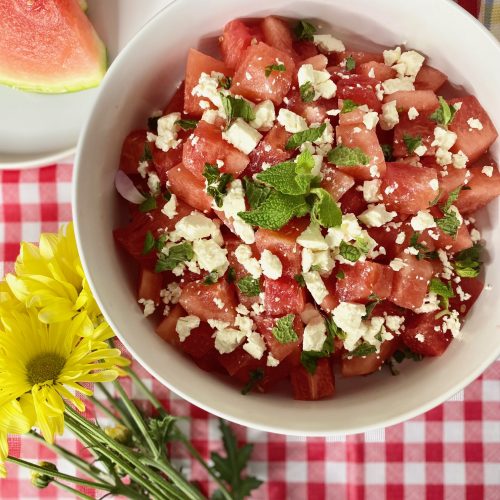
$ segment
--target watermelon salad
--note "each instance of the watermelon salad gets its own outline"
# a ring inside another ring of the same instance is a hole
[[[306,21],[290,23],[273,16],[256,21],[231,20],[220,38],[220,58],[191,49],[188,53],[185,78],[164,109],[153,113],[144,129],[133,130],[124,140],[116,182],[117,190],[128,202],[130,223],[114,231],[115,241],[138,265],[138,301],[145,315],[153,318],[156,334],[191,358],[201,369],[224,373],[237,380],[244,392],[269,390],[288,381],[295,400],[314,400],[334,395],[336,378],[367,375],[387,365],[395,374],[400,361],[442,355],[460,331],[465,318],[484,287],[480,276],[483,242],[473,214],[500,194],[500,172],[488,152],[498,133],[479,100],[474,95],[456,94],[443,73],[427,64],[423,54],[397,46],[377,53],[351,50],[341,40]]]

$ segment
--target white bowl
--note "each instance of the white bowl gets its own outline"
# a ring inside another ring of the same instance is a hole
[[[212,413],[247,426],[280,433],[315,436],[360,432],[397,423],[426,411],[446,400],[480,375],[500,354],[500,320],[498,298],[500,283],[500,252],[494,244],[499,218],[499,204],[496,200],[480,215],[480,225],[487,242],[486,281],[494,287],[492,292],[485,291],[476,304],[463,330],[463,340],[454,342],[441,358],[406,364],[397,378],[381,372],[368,377],[338,380],[336,398],[314,402],[293,401],[291,394],[253,394],[244,397],[227,379],[208,374],[156,336],[149,321],[145,319],[135,301],[134,276],[126,269],[113,242],[112,231],[123,220],[114,186],[114,177],[118,164],[122,140],[132,128],[142,126],[150,113],[164,104],[182,78],[188,49],[194,47],[210,50],[226,22],[236,17],[258,17],[270,14],[317,21],[348,43],[367,48],[374,45],[387,46],[404,43],[428,56],[431,64],[447,73],[451,79],[479,98],[500,131],[500,67],[491,62],[500,60],[500,47],[494,38],[474,19],[452,2],[445,0],[351,0],[291,0],[209,0],[209,9],[206,0],[178,0],[169,6],[145,26],[121,53],[108,72],[89,120],[80,139],[74,182],[74,206],[79,249],[90,285],[106,318],[135,358],[161,382],[188,401]],[[492,151],[498,162],[500,151],[498,140]]]

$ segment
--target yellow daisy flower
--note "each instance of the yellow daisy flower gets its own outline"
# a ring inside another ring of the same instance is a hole
[[[84,403],[76,394],[92,395],[92,391],[81,385],[86,383],[111,381],[124,372],[119,368],[128,365],[129,361],[122,357],[120,351],[109,347],[106,341],[114,336],[106,322],[96,327],[86,315],[79,315],[73,319],[50,324],[43,323],[39,318],[36,309],[23,312],[13,311],[3,314],[0,319],[4,331],[0,331],[0,413],[22,398],[24,403],[23,415],[33,415],[34,426],[38,427],[46,440],[52,443],[56,434],[63,434],[64,420],[65,400],[70,402],[82,412],[85,408]]]
[[[20,253],[15,264],[15,274],[6,275],[6,281],[16,299],[23,303],[28,308],[36,308],[39,313],[39,320],[45,323],[54,323],[68,320],[80,314],[87,315],[95,323],[100,321],[101,314],[89,288],[84,275],[77,249],[73,226],[72,223],[62,227],[58,234],[50,233],[41,234],[39,246],[28,243],[22,243]],[[0,299],[0,308],[4,309]]]

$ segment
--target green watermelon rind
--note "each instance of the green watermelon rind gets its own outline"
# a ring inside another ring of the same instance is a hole
[[[77,92],[97,87],[101,82],[108,68],[108,57],[107,50],[104,44],[100,41],[100,52],[101,52],[99,69],[91,75],[80,75],[76,81],[69,80],[54,82],[50,84],[22,81],[18,81],[4,77],[0,73],[0,85],[7,86],[22,91],[31,93],[52,94],[60,94]]]

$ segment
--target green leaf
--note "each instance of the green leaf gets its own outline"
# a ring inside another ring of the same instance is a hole
[[[295,281],[302,287],[306,287],[306,285],[304,277],[303,278],[302,274],[296,274],[294,277]]]
[[[157,251],[162,251],[162,250],[165,246],[167,239],[167,234],[163,233],[155,242],[155,247]]]
[[[230,266],[229,266],[227,270],[226,279],[227,282],[230,283],[234,283],[236,280],[236,273],[234,268]]]
[[[261,205],[269,196],[271,189],[268,187],[262,184],[254,182],[250,177],[244,177],[242,181],[244,190],[245,190],[245,195],[249,204],[252,209],[254,209]]]
[[[389,162],[393,161],[393,146],[390,144],[381,144],[381,146],[384,156],[385,161]]]
[[[482,246],[476,243],[471,247],[461,251],[456,254],[453,262],[453,266],[458,276],[465,278],[476,278],[479,274],[482,263],[480,257]]]
[[[251,371],[249,375],[249,380],[241,390],[241,395],[245,395],[252,391],[255,386],[259,381],[263,379],[264,375],[264,371],[261,367]]]
[[[149,231],[146,233],[142,254],[144,255],[150,253],[155,247],[155,239],[151,231]]]
[[[320,351],[303,351],[301,354],[301,363],[304,367],[310,374],[314,374],[316,372],[317,364],[318,360],[322,358],[329,357],[334,351],[334,338],[336,335],[331,327],[329,327],[329,321],[325,319],[326,333],[326,338]]]
[[[342,213],[340,208],[329,192],[322,188],[313,188],[310,193],[315,196],[311,210],[311,219],[322,226],[327,228],[340,226],[342,222]]]
[[[409,154],[413,154],[413,153],[417,147],[419,147],[422,143],[422,137],[419,135],[414,137],[408,134],[404,133],[403,136],[403,141]]]
[[[294,33],[297,39],[300,40],[313,41],[313,35],[316,33],[317,29],[314,25],[304,20],[300,20],[297,24],[294,29]]]
[[[442,307],[447,310],[449,303],[449,299],[455,296],[455,295],[451,286],[451,283],[445,283],[438,278],[432,278],[429,284],[429,291],[434,293],[442,298]]]
[[[308,213],[309,208],[304,196],[293,196],[284,194],[277,191],[272,191],[266,200],[254,210],[246,212],[239,212],[238,215],[246,222],[252,225],[261,227],[266,229],[277,230],[281,229],[291,218],[295,216],[299,217]]]
[[[250,275],[247,275],[237,281],[237,286],[244,295],[249,297],[258,296],[261,291],[260,286],[259,280],[254,278]]]
[[[143,161],[152,161],[153,159],[152,153],[149,142],[145,142],[144,146],[144,150],[142,155],[140,159],[141,163]]]
[[[447,212],[455,201],[458,199],[460,192],[465,188],[462,184],[452,191],[451,191],[446,202],[445,203],[441,208],[443,212]]]
[[[356,60],[351,56],[353,55],[349,55],[349,56],[346,60],[346,64],[345,66],[348,71],[351,71],[355,69],[356,67]]]
[[[315,90],[313,86],[312,82],[309,81],[300,86],[299,91],[300,89],[301,100],[306,103],[312,102],[314,100],[315,94]]]
[[[208,285],[212,285],[216,283],[219,279],[219,275],[217,271],[213,271],[208,274],[205,277],[202,282],[203,284]]]
[[[396,362],[400,363],[404,360],[407,359],[411,359],[414,361],[421,361],[423,358],[423,356],[419,354],[413,352],[409,349],[406,346],[405,348],[398,350],[394,353],[393,358]]]
[[[223,76],[225,77],[219,78],[219,86],[223,88],[224,89],[229,90],[231,86],[232,82],[232,78],[228,76]]]
[[[349,356],[358,357],[364,357],[372,354],[376,352],[376,347],[366,342],[362,342],[364,343],[359,344],[354,350],[348,353]]]
[[[194,256],[194,252],[191,243],[187,242],[184,242],[177,245],[170,247],[168,255],[161,253],[157,261],[155,268],[155,272],[161,272],[174,269],[178,265],[183,262],[191,260]]]
[[[197,127],[198,121],[199,120],[195,120],[191,119],[192,120],[184,119],[180,119],[175,122],[175,124],[179,125],[182,129],[187,130],[195,129]]]
[[[279,343],[283,344],[297,341],[298,337],[293,327],[293,324],[295,316],[293,314],[289,314],[285,316],[280,318],[276,321],[275,325],[272,330],[273,335]]]
[[[226,96],[221,93],[220,95],[224,110],[227,116],[228,126],[233,120],[237,118],[241,118],[247,122],[251,121],[255,119],[255,113],[250,103],[244,99],[235,97],[230,95]]]
[[[280,64],[271,64],[265,67],[265,77],[269,77],[273,71],[280,72],[285,72],[286,70],[286,66],[282,63],[278,63]]]
[[[343,279],[345,278],[345,274],[344,271],[338,271],[340,272],[336,273],[336,278],[339,279]]]
[[[456,108],[452,105],[450,106],[442,96],[439,96],[439,107],[430,117],[430,119],[445,127],[446,127],[452,122],[456,112]]]
[[[224,197],[227,193],[227,185],[233,180],[233,176],[227,173],[221,174],[218,168],[214,165],[206,163],[204,168],[203,175],[207,181],[206,193],[212,196],[217,206],[222,207]]]
[[[285,145],[285,149],[288,150],[296,149],[301,145],[306,142],[312,142],[320,138],[324,132],[326,128],[326,124],[324,123],[318,127],[314,127],[300,132],[294,133],[288,140]]]
[[[366,312],[364,316],[363,315],[363,319],[369,319],[375,307],[380,303],[382,299],[381,299],[375,294],[373,293],[368,297],[371,301],[367,303],[365,307],[366,308]]]
[[[339,254],[345,259],[351,262],[355,262],[361,257],[362,253],[360,249],[353,245],[349,244],[342,240],[339,247]]]
[[[435,218],[436,225],[445,233],[451,236],[455,237],[461,224],[455,213],[451,211],[445,212],[442,218]]]
[[[308,193],[311,181],[313,177],[310,173],[314,164],[311,153],[306,152],[311,158],[311,163],[309,173],[305,173],[307,170],[303,161],[300,166],[296,163],[292,161],[283,162],[269,168],[261,172],[256,175],[256,179],[273,187],[281,193],[291,195],[298,195]]]
[[[345,340],[346,338],[346,333],[339,328],[336,324],[331,317],[327,317],[326,319],[325,317],[325,323],[327,328],[327,332],[332,335],[333,338],[338,338],[341,340]]]
[[[253,450],[253,445],[247,444],[240,447],[239,448],[235,434],[225,421],[220,420],[219,424],[222,435],[222,440],[225,452],[225,458],[216,452],[211,452],[211,458],[213,462],[212,469],[219,479],[226,483],[231,492],[231,497],[235,500],[243,500],[251,495],[251,491],[259,487],[263,482],[253,476],[243,477],[243,472],[247,465]],[[226,498],[217,493],[211,498]]]
[[[143,213],[144,213],[148,212],[157,208],[157,205],[156,198],[152,196],[147,196],[145,200],[139,205],[139,211]]]
[[[349,113],[350,112],[358,108],[360,106],[359,105],[350,99],[346,99],[344,100],[343,101],[343,105],[341,110],[341,114]]]
[[[363,151],[359,147],[351,148],[343,145],[339,145],[333,149],[328,152],[328,160],[329,162],[339,166],[353,166],[366,165],[370,162],[370,157]]]
[[[208,164],[210,163],[205,163],[204,169],[202,174],[205,178],[207,180],[207,184],[213,184],[217,182],[218,182],[221,173],[216,165]]]

